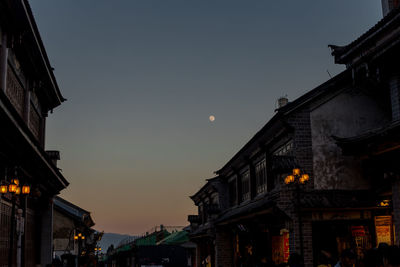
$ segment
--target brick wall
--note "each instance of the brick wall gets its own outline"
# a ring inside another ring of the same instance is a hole
[[[288,118],[288,122],[294,129],[293,137],[294,145],[294,155],[299,166],[302,170],[310,175],[310,179],[306,185],[301,186],[300,190],[306,190],[313,189],[313,165],[312,140],[310,114],[308,108],[304,108],[295,112]],[[286,222],[286,227],[289,231],[290,254],[295,252],[301,254],[299,221],[299,215],[297,211],[297,196],[293,186],[282,188],[279,199],[277,204],[279,208],[285,212],[291,219]],[[312,232],[312,224],[310,215],[301,213],[304,260],[305,266],[309,267],[313,266]]]
[[[290,217],[285,224],[285,228],[289,230],[289,248],[290,254],[295,253],[301,254],[300,238],[299,219],[299,215],[296,208],[296,194],[293,188],[288,188],[281,191],[279,199],[277,202],[277,206],[282,210]],[[313,266],[313,258],[312,235],[312,223],[311,214],[301,212],[303,244],[304,262],[306,267],[310,267]]]
[[[308,108],[304,108],[304,109],[297,111],[289,117],[288,121],[291,126],[294,127],[294,133],[293,137],[294,145],[294,155],[298,164],[304,171],[310,175],[310,180],[307,184],[307,188],[312,188],[314,183],[313,182],[313,161],[312,140],[311,127],[310,114]]]
[[[234,266],[233,263],[233,241],[232,236],[229,232],[222,228],[218,228],[216,232],[215,247],[215,257],[216,261],[215,264],[216,267],[229,267]]]

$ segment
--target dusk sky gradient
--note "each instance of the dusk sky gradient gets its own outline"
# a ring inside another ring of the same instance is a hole
[[[329,79],[328,70],[333,77],[345,68],[335,65],[327,44],[344,45],[355,39],[376,23],[382,16],[380,0],[304,0],[298,1],[240,0],[30,0],[38,26],[62,93],[68,100],[48,117],[46,149],[61,150],[59,166],[71,185],[60,196],[92,212],[96,224],[95,229],[127,234],[140,234],[157,225],[187,225],[187,215],[196,213],[195,206],[189,198],[222,166],[273,116],[277,98],[286,94],[291,101]],[[210,114],[215,116],[215,122],[208,121]]]

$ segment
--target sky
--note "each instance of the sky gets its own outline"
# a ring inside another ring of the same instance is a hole
[[[382,17],[380,0],[305,0],[299,1],[239,0],[29,0],[61,91],[67,100],[48,117],[46,148],[62,151],[59,166],[71,185],[60,193],[62,197],[91,212],[97,230],[126,234],[140,234],[157,225],[186,226],[188,214],[196,214],[197,210],[189,196],[194,194],[219,169],[273,116],[277,98],[284,96],[293,100],[342,71],[345,67],[334,64],[328,44],[345,45],[364,33]],[[212,123],[209,119],[210,115],[216,116]]]

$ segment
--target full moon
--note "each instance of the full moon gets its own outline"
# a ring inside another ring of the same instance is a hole
[[[215,119],[215,116],[211,115],[210,117],[209,115],[209,119],[212,123]]]

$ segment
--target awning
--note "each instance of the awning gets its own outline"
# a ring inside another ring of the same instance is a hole
[[[356,136],[348,137],[341,137],[333,136],[338,146],[341,147],[344,155],[350,155],[373,154],[379,154],[396,149],[400,149],[400,121],[396,121],[387,125],[386,126],[374,129],[371,129],[363,133]]]
[[[220,215],[220,217],[216,220],[215,224],[220,225],[226,224],[238,221],[244,219],[248,219],[253,218],[257,216],[268,214],[272,215],[276,217],[280,216],[289,218],[289,216],[283,211],[279,209],[274,201],[271,197],[256,199],[252,201],[245,205],[234,207],[231,209]]]

